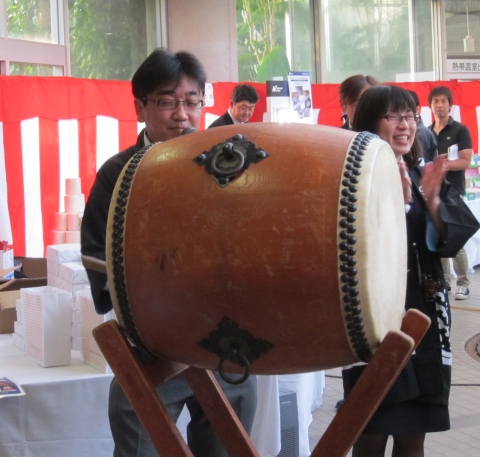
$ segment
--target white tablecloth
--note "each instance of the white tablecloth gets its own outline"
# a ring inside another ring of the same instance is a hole
[[[44,368],[29,360],[26,355],[12,345],[10,335],[0,335],[0,377],[9,377],[22,386],[26,396],[0,398],[0,457],[111,457],[113,453],[113,443],[108,421],[108,393],[112,375],[107,375],[83,363],[79,351],[72,351],[72,366]],[[311,412],[320,406],[324,383],[324,372],[293,375],[273,376],[258,376],[258,402],[252,437],[261,457],[276,457],[280,451],[280,423],[279,388],[296,391],[299,419],[300,457],[310,456],[308,428],[312,420]],[[188,415],[182,414],[178,424],[182,431],[188,420]]]
[[[465,249],[468,257],[468,261],[470,269],[471,269],[475,266],[480,264],[480,230],[475,233],[466,244]],[[466,203],[469,208],[480,222],[480,199],[475,200],[467,201]]]
[[[0,377],[9,377],[22,386],[26,396],[0,398],[0,457],[111,457],[113,453],[113,442],[108,422],[107,407],[108,393],[112,375],[106,375],[83,363],[79,351],[72,351],[72,366],[44,368],[27,359],[26,355],[11,344],[11,335],[0,335]]]

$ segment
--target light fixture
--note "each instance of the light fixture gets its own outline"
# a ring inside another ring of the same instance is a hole
[[[474,37],[470,36],[469,23],[469,13],[468,6],[470,2],[469,1],[465,1],[467,21],[467,35],[463,40],[464,48],[464,52],[467,53],[471,53],[475,52],[475,42]]]

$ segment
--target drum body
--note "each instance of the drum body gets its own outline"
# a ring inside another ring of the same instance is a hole
[[[387,143],[368,135],[315,125],[244,124],[217,128],[187,135],[151,147],[135,156],[119,178],[110,209],[107,233],[107,259],[110,290],[119,320],[135,342],[154,354],[191,365],[216,370],[220,361],[227,359],[226,371],[243,373],[245,357],[253,373],[270,374],[304,372],[341,366],[369,359],[388,330],[400,328],[404,307],[406,280],[406,235],[403,197],[397,163]],[[221,170],[231,171],[248,148],[250,156],[241,170],[225,178]],[[226,158],[218,151],[232,149],[234,153]]]

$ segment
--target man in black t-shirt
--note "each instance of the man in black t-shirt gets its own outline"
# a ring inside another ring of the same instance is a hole
[[[472,144],[470,135],[466,126],[454,120],[450,115],[450,110],[453,104],[453,97],[449,88],[442,86],[438,86],[431,91],[428,99],[429,105],[434,115],[435,122],[429,127],[437,137],[438,154],[448,154],[448,160],[444,165],[448,170],[446,178],[461,195],[465,195],[465,169],[469,167],[472,153]],[[453,260],[454,269],[457,276],[455,299],[467,299],[469,295],[469,281],[467,276],[468,268],[468,260],[465,249],[463,247]],[[450,264],[449,259],[442,259],[442,263],[448,290],[450,290]]]

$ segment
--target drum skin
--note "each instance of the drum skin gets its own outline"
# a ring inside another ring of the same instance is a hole
[[[350,195],[344,183],[348,153],[357,134],[345,130],[315,125],[244,124],[221,127],[186,135],[151,147],[138,162],[129,182],[119,251],[112,239],[124,171],[119,178],[110,210],[107,232],[107,259],[110,290],[117,291],[121,282],[127,295],[120,300],[112,291],[114,306],[120,321],[139,343],[153,354],[198,367],[217,370],[222,356],[208,348],[215,344],[227,352],[232,341],[246,353],[251,342],[243,343],[237,333],[229,334],[228,328],[239,330],[260,343],[260,351],[253,357],[248,357],[251,373],[268,374],[307,372],[352,364],[361,360],[349,333],[348,301],[357,294],[361,298],[362,324],[369,352],[373,353],[387,330],[399,330],[404,309],[406,274],[405,212],[397,164],[389,145],[378,139],[370,140],[361,170],[356,216],[354,240],[355,262],[345,274],[345,262],[341,260],[342,231],[340,211],[342,195]],[[242,135],[269,156],[238,173],[225,187],[193,159],[237,134]],[[244,373],[243,364],[227,362],[226,372]],[[217,335],[222,322],[230,324]],[[346,298],[345,290],[357,290]],[[121,263],[120,273],[114,262]]]

